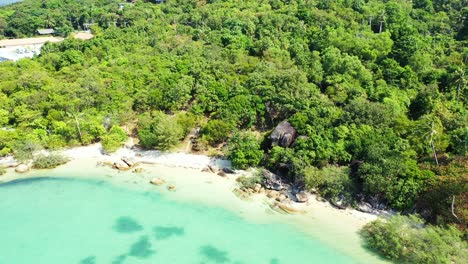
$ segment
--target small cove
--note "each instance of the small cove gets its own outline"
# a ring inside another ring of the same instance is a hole
[[[296,263],[302,260],[308,260],[320,263],[360,263],[347,256],[339,253],[315,240],[285,225],[250,223],[224,209],[191,203],[185,203],[168,200],[156,192],[140,191],[122,188],[101,180],[89,179],[40,177],[36,178],[16,180],[0,185],[0,218],[1,246],[0,263]]]

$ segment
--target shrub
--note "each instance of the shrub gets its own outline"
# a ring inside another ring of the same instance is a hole
[[[101,143],[104,151],[108,153],[114,152],[118,150],[124,144],[127,139],[128,138],[126,133],[121,127],[117,126],[113,126],[110,130],[108,134],[102,137],[102,141]]]
[[[179,139],[183,136],[183,132],[181,128],[175,119],[160,112],[157,112],[152,120],[145,120],[141,122],[139,127],[138,134],[140,140],[140,144],[145,148],[149,149],[152,148],[156,148],[162,150],[166,150],[178,143]]]
[[[2,175],[6,173],[6,169],[2,167],[0,167],[0,175]]]
[[[201,130],[202,138],[208,142],[209,144],[213,146],[220,143],[224,142],[228,138],[229,134],[231,131],[231,126],[227,123],[221,120],[210,120]]]
[[[370,223],[365,226],[361,233],[369,247],[377,251],[386,257],[400,263],[464,263],[468,257],[467,250],[467,243],[462,239],[463,233],[452,226],[445,228],[430,225],[424,226],[423,222],[418,216],[403,216],[397,215],[392,217],[387,221],[378,220]]]
[[[306,187],[310,189],[314,188],[319,189],[321,194],[325,197],[333,199],[338,197],[341,195],[345,196],[349,200],[350,200],[354,191],[354,184],[349,176],[349,169],[345,167],[330,166],[320,169],[310,166],[303,169],[302,172],[304,176]]]
[[[258,173],[256,173],[251,176],[244,176],[244,175],[237,178],[237,182],[239,183],[241,187],[253,189],[257,183],[258,184],[261,183],[262,179],[262,176]]]
[[[245,132],[247,133],[236,133],[230,138],[228,142],[228,146],[227,157],[232,163],[235,168],[245,169],[250,166],[257,166],[261,161],[263,157],[263,152],[260,148],[260,143],[252,133]]]
[[[68,162],[67,158],[58,154],[51,154],[47,156],[42,154],[35,157],[33,163],[33,168],[40,169],[49,169],[54,168],[60,165],[64,164]]]
[[[196,116],[194,114],[187,112],[179,112],[175,117],[177,123],[181,128],[183,133],[182,137],[183,137],[187,136],[194,127],[195,127],[197,120]]]
[[[37,143],[33,141],[29,140],[24,140],[26,141],[21,141],[17,142],[14,146],[14,151],[15,157],[18,161],[22,162],[33,159],[33,153],[38,150],[42,147]]]

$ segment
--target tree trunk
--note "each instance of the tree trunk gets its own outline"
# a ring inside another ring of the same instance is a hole
[[[73,114],[75,121],[78,132],[79,134],[80,142],[83,146],[82,135],[79,122],[76,114]]]
[[[454,209],[455,195],[453,195],[451,206],[451,212],[454,217],[459,221],[460,221],[456,214],[454,213]]]
[[[436,165],[439,166],[439,164],[435,148],[433,140],[431,138],[431,146],[433,153]]]

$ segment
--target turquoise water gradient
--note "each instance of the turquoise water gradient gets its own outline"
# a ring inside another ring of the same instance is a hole
[[[310,263],[358,263],[332,249],[286,225],[249,223],[227,210],[194,204],[171,201],[156,192],[139,191],[116,186],[111,183],[103,181],[68,178],[33,178],[0,184],[0,264],[44,263],[51,264],[58,263],[62,264],[75,263],[85,264],[96,263],[195,263],[244,263],[263,264]]]

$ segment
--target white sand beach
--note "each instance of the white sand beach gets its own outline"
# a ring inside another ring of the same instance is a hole
[[[72,148],[61,152],[70,158],[70,162],[51,170],[34,170],[21,174],[15,172],[13,168],[9,168],[6,174],[0,177],[0,182],[29,177],[85,177],[106,179],[115,184],[147,191],[157,191],[171,199],[188,202],[194,202],[229,209],[247,220],[262,223],[276,223],[287,224],[299,229],[345,253],[368,263],[386,263],[383,260],[365,250],[358,232],[365,224],[378,218],[376,215],[364,213],[351,209],[341,210],[334,208],[327,202],[319,201],[312,195],[307,203],[294,203],[289,206],[304,212],[297,214],[283,214],[272,210],[269,205],[274,202],[263,193],[252,195],[248,201],[239,198],[232,192],[238,185],[235,179],[246,172],[241,171],[222,177],[214,173],[200,171],[209,165],[221,168],[230,166],[229,161],[213,159],[207,156],[184,153],[163,153],[156,151],[141,151],[123,148],[111,155],[102,155],[100,143],[88,146]],[[114,169],[109,166],[97,165],[103,162],[111,163],[120,161],[123,156],[145,163],[138,166],[143,172],[135,173],[130,170],[125,172]],[[150,180],[156,177],[165,181],[165,184],[158,186],[150,184]],[[175,191],[168,190],[168,186],[175,186]]]

